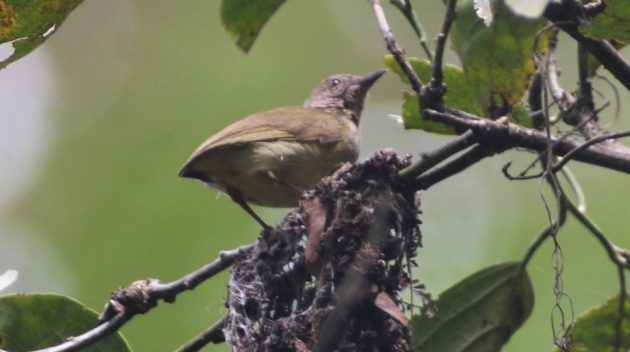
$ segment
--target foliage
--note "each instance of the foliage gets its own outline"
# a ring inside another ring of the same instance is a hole
[[[30,53],[50,37],[55,32],[72,10],[80,4],[83,0],[0,0],[0,43],[12,42],[15,51],[7,58],[0,62],[0,69]]]
[[[619,310],[620,302],[619,297],[614,297],[603,304],[587,311],[578,317],[574,324],[568,326],[567,330],[571,333],[572,339],[572,351],[578,352],[599,351],[615,351],[615,340],[618,338],[617,333],[617,327],[619,316]],[[621,329],[619,349],[625,351],[630,350],[630,322],[628,314],[630,310],[630,300],[626,299],[624,305],[625,313]],[[554,351],[558,351],[557,347]]]
[[[446,120],[438,121],[424,105],[435,81],[446,86],[446,92],[431,106],[459,111],[463,120],[473,120],[489,129],[495,126],[493,120],[504,116],[524,127],[525,134],[540,136],[542,132],[533,128],[532,115],[541,108],[531,101],[542,93],[532,88],[532,76],[549,74],[535,63],[534,56],[548,55],[548,34],[542,29],[549,23],[543,16],[549,0],[528,2],[515,0],[476,1],[466,0],[457,2],[457,15],[450,33],[451,46],[461,60],[461,67],[450,64],[434,67],[443,57],[427,59],[407,58],[404,63],[409,64],[413,73],[408,72],[397,55],[385,56],[385,65],[398,74],[403,82],[413,87],[411,77],[414,73],[423,83],[423,90],[403,91],[401,113],[405,128],[449,135],[461,134],[462,127]],[[500,264],[482,270],[464,279],[442,293],[437,303],[437,315],[412,316],[412,330],[415,350],[476,351],[500,350],[532,313],[534,301],[533,288],[525,268],[526,261]],[[0,297],[0,347],[14,351],[44,347],[60,343],[97,325],[96,314],[72,299],[58,295],[31,294]],[[81,1],[0,1],[0,42],[12,42],[16,52],[0,64],[0,69],[29,53],[46,40]],[[222,0],[221,18],[226,29],[235,36],[238,47],[247,53],[265,25],[285,0],[244,1],[240,0]],[[619,327],[615,325],[619,318],[617,299],[586,313],[566,330],[573,335],[576,350],[610,349]],[[605,10],[579,25],[580,32],[590,38],[603,38],[619,41],[618,48],[629,41],[630,6],[621,0],[605,0]],[[373,313],[388,324],[395,323],[402,332],[407,327],[401,309],[393,299],[402,285],[397,284],[387,303],[380,305],[366,299]],[[392,277],[405,278],[401,259],[393,261],[387,256],[374,256],[369,268],[378,268],[379,260],[397,270],[371,275],[388,282]],[[584,97],[565,92],[554,97],[566,116],[578,105],[571,105]],[[94,350],[129,350],[123,338],[118,335],[100,341]],[[390,211],[392,223],[402,228],[396,221],[410,222],[407,217],[416,213],[399,206]],[[417,189],[405,184],[400,186],[400,195],[383,197],[410,200]],[[283,285],[264,302],[269,305],[267,315],[276,314],[273,300],[283,295]],[[356,253],[368,252],[373,256],[374,249],[370,245],[343,255],[340,261],[344,263]],[[401,1],[398,7],[409,21],[417,20],[410,6]],[[574,133],[589,122],[596,121],[596,111],[590,110],[593,118],[583,123],[567,125]],[[502,145],[482,155],[485,156],[522,145]],[[242,312],[251,313],[251,297],[244,295]],[[11,274],[0,277],[0,289],[16,279]],[[362,209],[364,218],[371,219],[372,210],[364,205],[349,208]],[[476,149],[491,144],[493,140],[475,141]],[[556,88],[551,78],[545,77],[544,87]],[[292,310],[292,298],[284,302],[283,311]],[[629,323],[624,318],[620,332],[627,333]],[[465,149],[452,151],[445,147],[447,158]],[[351,251],[357,247],[353,239],[346,240]],[[395,238],[384,253],[399,244]],[[332,274],[326,287],[335,287]],[[404,334],[396,330],[396,337],[405,340]],[[258,319],[253,319],[251,325],[259,329]],[[287,323],[281,319],[276,330],[283,332],[281,323]],[[581,91],[589,78],[582,77]],[[232,334],[231,342],[238,341],[238,334]],[[420,169],[430,169],[444,158],[430,165]],[[475,138],[482,138],[484,133],[476,131]],[[621,346],[628,349],[627,341],[623,338]],[[593,105],[592,98],[581,107]],[[339,225],[324,221],[333,229]],[[352,220],[351,209],[344,215]],[[572,109],[565,109],[561,103],[567,103]],[[539,153],[543,151],[532,146],[531,150]],[[296,221],[302,230],[308,227]],[[623,263],[612,261],[623,269]],[[387,175],[395,180],[393,171]],[[383,182],[371,182],[370,187]],[[286,256],[293,259],[293,251]],[[556,280],[562,275],[558,269]],[[300,294],[313,292],[295,291]],[[279,280],[274,276],[268,280]]]
[[[414,351],[498,351],[531,314],[534,302],[534,295],[532,286],[527,273],[521,271],[520,262],[499,264],[482,270],[466,278],[442,293],[436,303],[437,309],[435,316],[415,316],[412,321],[413,329]]]
[[[453,24],[453,31],[451,37],[452,46],[462,62],[465,77],[468,84],[474,88],[475,101],[477,108],[484,112],[480,116],[495,118],[510,112],[525,94],[530,79],[536,70],[532,55],[535,39],[538,32],[545,25],[545,21],[540,19],[534,20],[524,18],[514,15],[501,0],[491,2],[495,19],[486,27],[477,16],[471,1],[458,2],[457,13],[457,19]],[[539,45],[543,45],[544,41],[539,40]]]
[[[630,43],[630,4],[628,1],[616,0],[604,0],[606,7],[604,11],[596,16],[590,21],[582,25],[580,29],[583,33],[591,37],[597,38],[612,39],[624,43]]]
[[[81,303],[71,298],[62,295],[50,294],[13,294],[0,297],[0,349],[15,352],[35,350],[59,344],[71,337],[77,336],[99,324],[97,313],[87,308]],[[118,352],[131,351],[120,334],[114,334],[83,350],[83,351]]]
[[[244,52],[248,52],[259,34],[262,28],[269,19],[286,0],[262,0],[258,1],[238,0],[224,0],[221,4],[221,17],[225,27],[233,34],[237,37],[237,44]]]

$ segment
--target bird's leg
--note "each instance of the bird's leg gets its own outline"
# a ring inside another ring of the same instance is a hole
[[[295,185],[282,180],[277,177],[271,170],[267,170],[265,174],[268,177],[272,180],[280,184],[288,187],[296,191],[300,196],[304,194],[307,190],[298,186]]]
[[[240,206],[251,216],[262,226],[265,233],[272,233],[274,229],[270,226],[256,214],[246,202],[243,197],[241,192],[233,188],[229,188],[225,191],[231,199]]]

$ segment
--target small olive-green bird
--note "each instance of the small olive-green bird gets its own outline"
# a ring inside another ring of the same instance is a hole
[[[363,77],[347,74],[339,74],[328,77],[319,84],[301,107],[287,107],[254,114],[232,124],[209,138],[196,149],[186,162],[179,173],[180,177],[198,179],[206,184],[227,194],[267,230],[271,228],[246,203],[272,207],[293,207],[297,205],[303,191],[312,188],[325,176],[332,174],[343,162],[355,162],[359,153],[359,133],[358,126],[366,95],[372,84],[386,72],[382,69]]]

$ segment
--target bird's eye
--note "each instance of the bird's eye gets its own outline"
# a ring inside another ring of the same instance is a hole
[[[340,84],[340,80],[338,79],[333,79],[331,83],[333,87],[335,87],[339,85]]]

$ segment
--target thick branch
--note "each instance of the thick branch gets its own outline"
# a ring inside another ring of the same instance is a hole
[[[438,148],[428,152],[421,153],[421,160],[400,171],[399,174],[400,179],[404,182],[409,181],[435,166],[443,161],[473,145],[477,140],[473,132],[469,130],[461,135],[450,141],[444,145]]]
[[[477,145],[477,146],[458,157],[449,163],[419,177],[415,180],[411,186],[415,190],[425,190],[437,183],[464,170],[482,160],[504,150],[494,149],[486,145]]]
[[[546,150],[549,140],[544,133],[523,127],[513,123],[469,118],[467,114],[460,116],[450,113],[442,113],[429,109],[423,110],[423,116],[436,121],[442,122],[463,130],[470,129],[481,139],[489,143],[499,143],[507,149],[520,147],[539,152]],[[610,148],[598,145],[594,145],[586,149],[581,150],[572,157],[576,160],[623,172],[630,173],[630,149]],[[563,156],[580,146],[583,142],[568,140],[562,140],[556,136],[551,136],[551,141],[553,145],[553,155]]]

